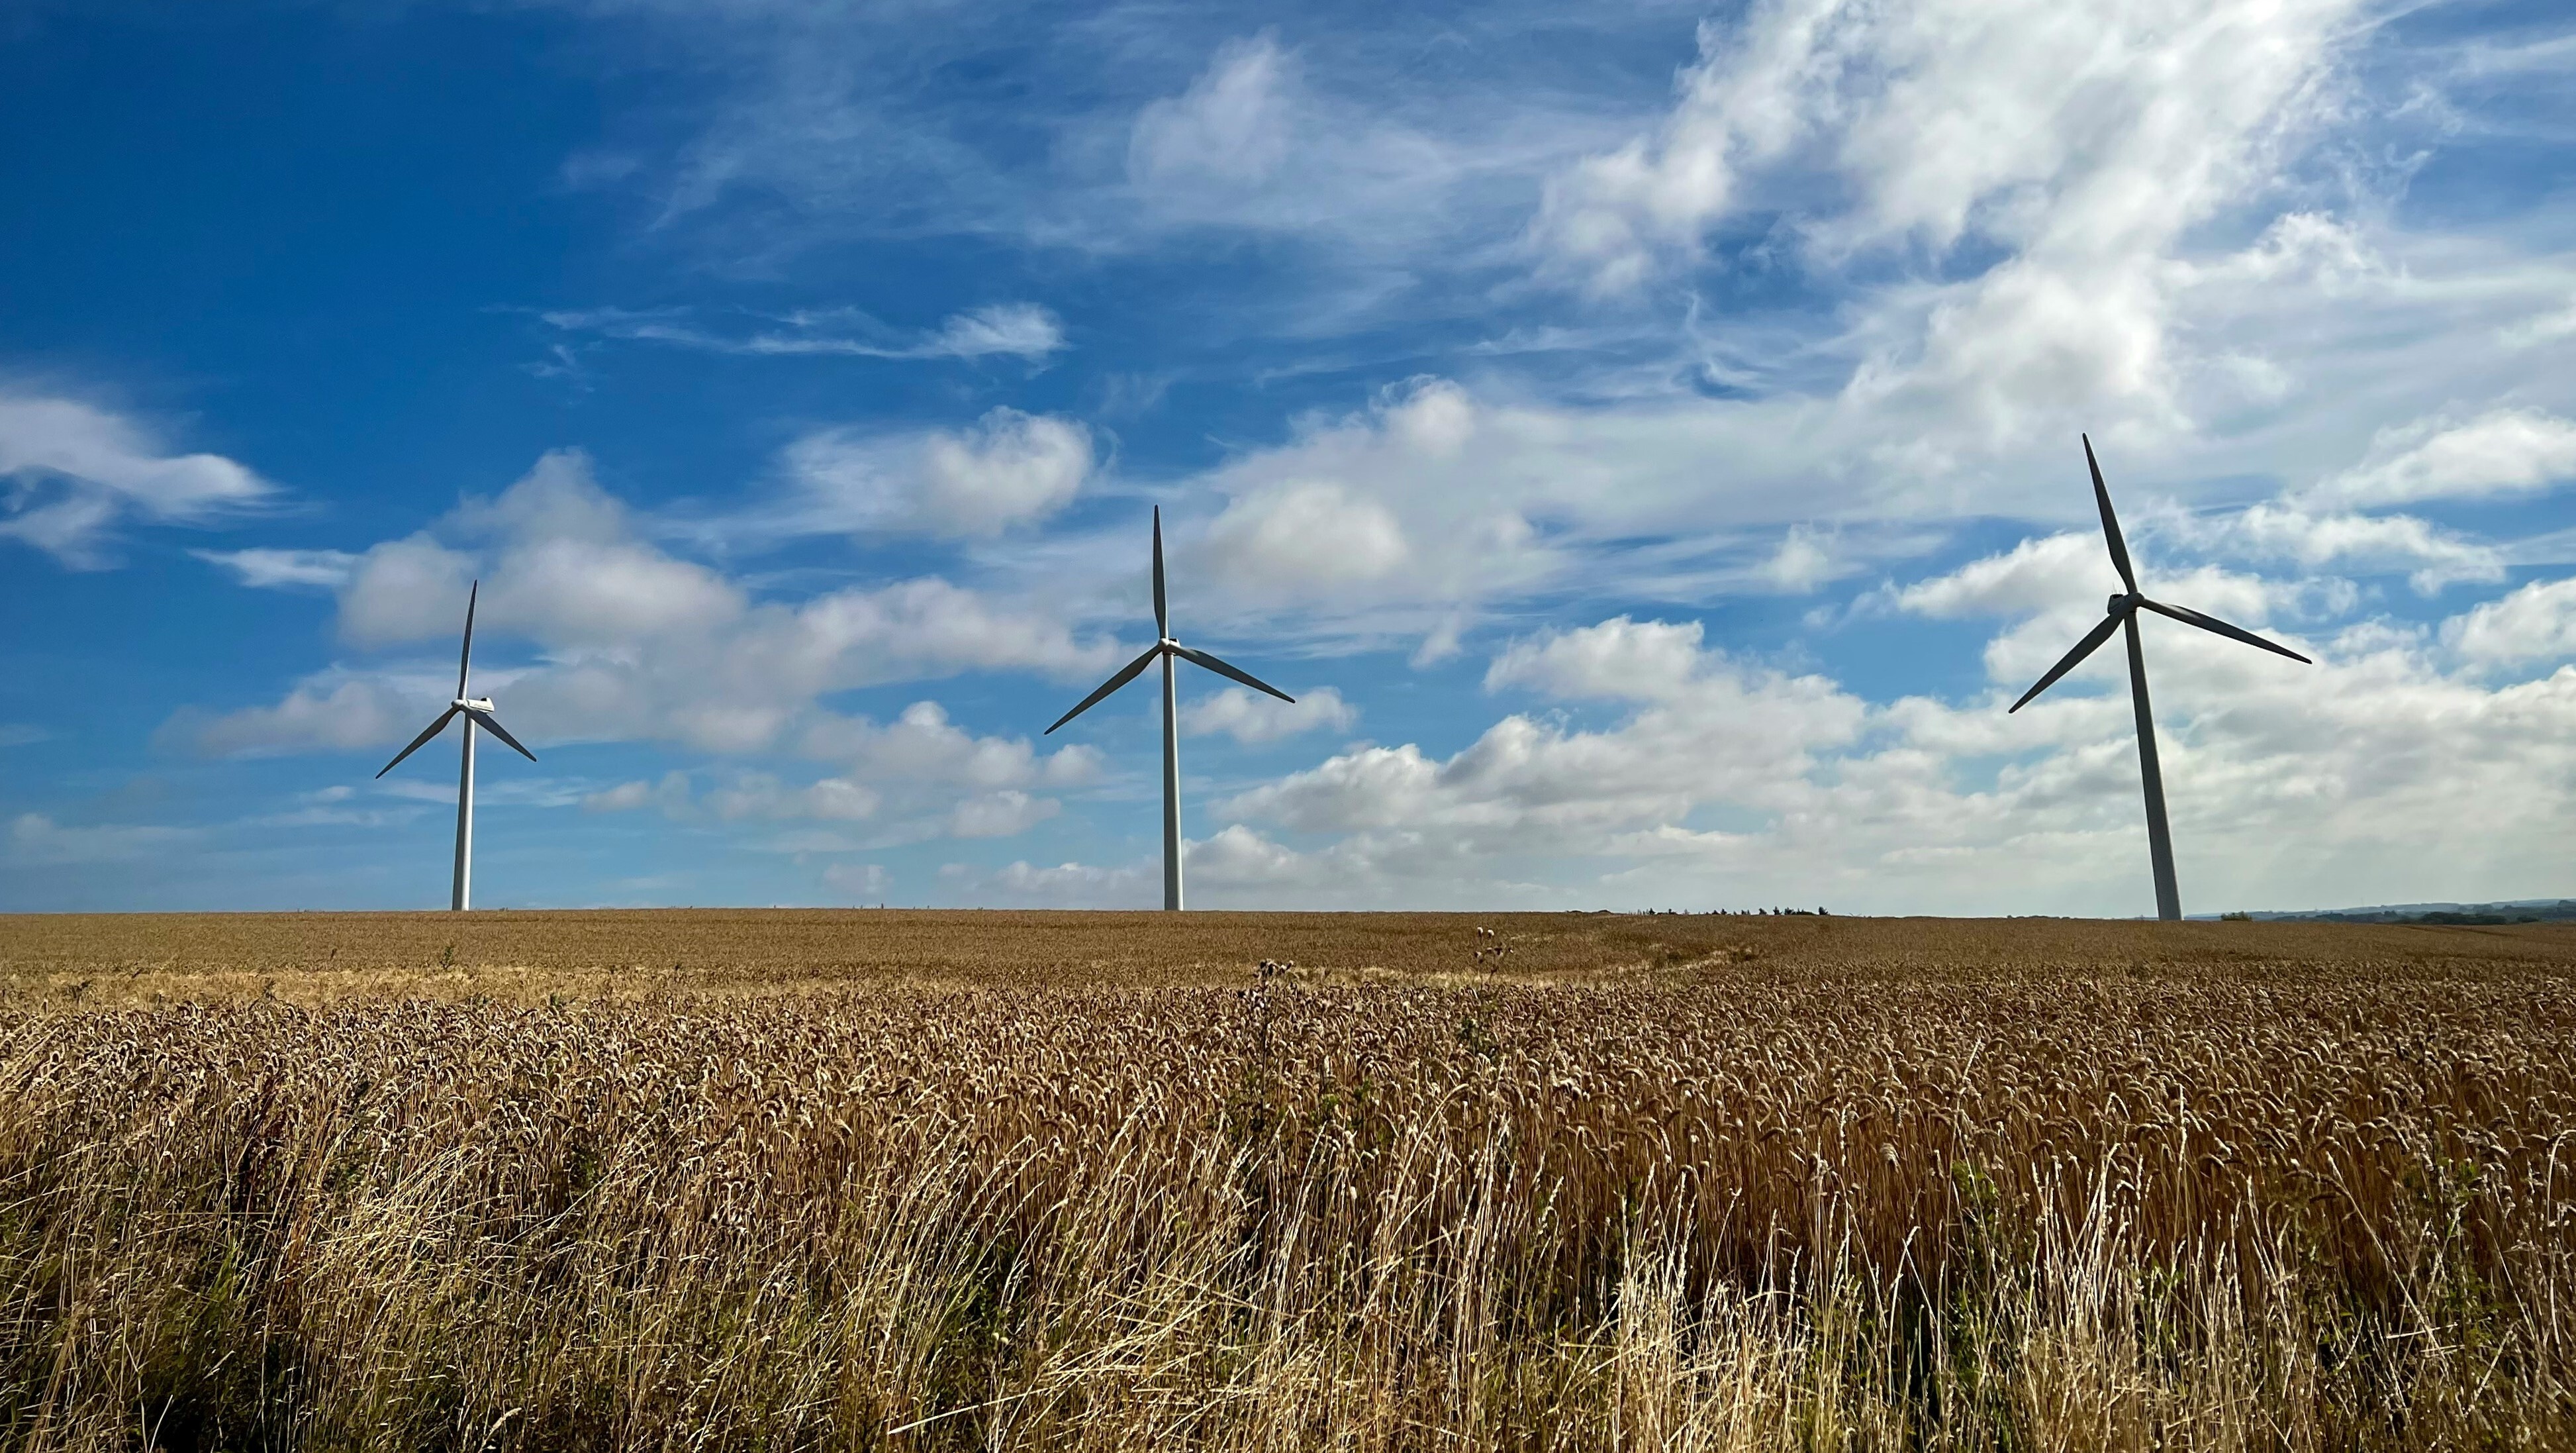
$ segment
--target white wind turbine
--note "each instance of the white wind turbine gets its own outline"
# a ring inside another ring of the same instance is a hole
[[[1048,735],[1128,683],[1159,658],[1162,664],[1163,803],[1165,910],[1178,912],[1183,906],[1179,783],[1174,658],[1187,660],[1291,704],[1296,699],[1207,652],[1184,646],[1170,636],[1159,508],[1155,508],[1153,527],[1152,596],[1158,631],[1157,643],[1124,667],[1046,730]]]
[[[466,696],[475,605],[479,592],[479,579],[470,590],[456,694],[448,709],[376,774],[378,779],[441,732],[454,717],[464,716],[451,910],[464,911],[470,907],[470,884],[475,744],[475,729],[478,725],[533,762],[535,757],[494,719],[492,700]]]
[[[2188,608],[2158,602],[2142,595],[2097,462],[2085,435],[2084,448],[2111,559],[2127,590],[2109,597],[2106,616],[2008,710],[2014,713],[2096,651],[2114,631],[2124,628],[2141,765],[2154,884],[2160,920],[2180,920],[2181,912],[2138,623],[2139,610],[2151,611],[2310,665],[2309,658],[2240,628]]]

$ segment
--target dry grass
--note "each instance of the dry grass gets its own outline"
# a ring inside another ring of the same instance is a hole
[[[2576,931],[1696,918],[813,913],[0,919],[0,1439],[24,1447],[1748,1447],[2274,1448],[2563,1446],[2576,1437],[2576,1152]],[[1473,956],[1482,924],[1514,944],[1498,971]]]

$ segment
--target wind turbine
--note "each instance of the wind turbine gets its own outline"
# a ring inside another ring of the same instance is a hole
[[[464,716],[451,910],[464,911],[470,907],[471,852],[475,745],[475,729],[478,725],[533,762],[536,757],[505,730],[493,716],[493,702],[487,698],[471,698],[466,695],[476,598],[479,594],[479,579],[470,590],[456,694],[449,707],[375,776],[379,779],[442,731],[454,717]]]
[[[2181,913],[2138,622],[2138,611],[2147,610],[2311,665],[2309,658],[2238,627],[2196,611],[2148,599],[2140,591],[2089,437],[2084,435],[2084,448],[2111,559],[2127,590],[2109,597],[2106,616],[2008,710],[2014,713],[2087,658],[2118,629],[2125,633],[2159,919],[2180,920]]]
[[[1178,912],[1183,906],[1179,782],[1175,704],[1175,658],[1184,659],[1292,704],[1296,699],[1211,654],[1183,645],[1173,638],[1169,628],[1159,508],[1155,508],[1153,528],[1152,595],[1158,631],[1157,643],[1133,660],[1047,729],[1048,735],[1128,683],[1159,658],[1162,667],[1163,811],[1165,910]]]

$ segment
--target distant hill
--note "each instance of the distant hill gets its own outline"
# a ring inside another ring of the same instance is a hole
[[[2522,900],[2490,903],[2422,903],[2311,911],[2248,911],[2241,916],[2260,921],[2313,921],[2382,924],[2453,924],[2480,925],[2576,921],[2576,899]]]

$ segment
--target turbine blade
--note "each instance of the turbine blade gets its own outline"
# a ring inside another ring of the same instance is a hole
[[[451,706],[375,775],[379,779],[415,751],[438,735],[453,717],[459,713],[461,708]]]
[[[1207,652],[1184,646],[1174,646],[1175,653],[1199,665],[1292,704],[1296,699]]]
[[[1132,680],[1161,654],[1163,648],[1159,642],[1112,677],[1047,729],[1045,734],[1050,734]]]
[[[1168,617],[1162,539],[1159,521],[1159,506],[1155,506],[1153,517],[1153,548],[1152,581],[1153,602],[1159,638],[1169,638]]]
[[[2145,608],[2183,622],[2281,655],[2306,664],[2314,663],[2307,657],[2248,631],[2194,610],[2141,598],[2139,604]]]
[[[2117,572],[2130,592],[2135,593],[2138,588],[2132,564],[2100,471],[2087,436],[2083,436],[2084,448],[2110,553]]]
[[[465,714],[504,743],[532,762],[537,760],[535,756],[504,729],[491,714],[470,708],[465,710]]]
[[[460,669],[456,696],[461,699],[466,695],[472,636],[476,602],[479,595],[479,578],[473,584],[469,592],[469,608],[466,620],[460,657]]]
[[[2013,705],[2007,712],[2015,712],[2086,659],[2116,632],[2126,617],[2121,613],[2109,614]]]

